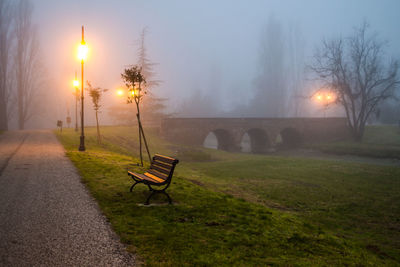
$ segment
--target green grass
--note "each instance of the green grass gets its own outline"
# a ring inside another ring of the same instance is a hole
[[[400,128],[396,126],[367,126],[366,128],[364,137],[362,142],[344,141],[339,142],[315,144],[309,147],[328,153],[343,155],[345,154],[350,155],[384,158],[395,158],[400,159]]]
[[[400,168],[358,164],[231,153],[172,145],[160,140],[155,130],[146,130],[151,144],[151,151],[179,157],[181,161],[178,165],[169,192],[177,205],[172,205],[144,207],[136,203],[143,203],[148,194],[147,187],[138,185],[132,194],[128,192],[131,182],[126,174],[127,169],[140,172],[146,168],[137,167],[137,132],[135,128],[125,127],[102,127],[103,145],[96,145],[95,128],[88,128],[86,132],[87,152],[77,152],[79,135],[68,129],[57,135],[66,148],[67,154],[77,167],[85,183],[116,231],[130,251],[137,253],[148,266],[208,266],[219,265],[254,266],[277,265],[293,266],[326,265],[386,265],[391,266],[400,265],[400,217],[400,189]],[[165,198],[161,197],[155,201],[164,202]]]

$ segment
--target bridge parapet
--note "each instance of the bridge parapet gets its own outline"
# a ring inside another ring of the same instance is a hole
[[[248,133],[252,139],[253,145],[255,141],[259,143],[266,142],[268,146],[275,146],[279,135],[283,140],[292,134],[297,135],[305,143],[326,142],[347,139],[349,135],[346,118],[169,118],[163,120],[161,124],[161,134],[163,138],[172,142],[190,145],[197,145],[201,146],[209,133],[212,131],[223,145],[222,149],[232,151],[240,151],[241,143],[244,134]],[[255,140],[256,136],[259,136],[260,140]]]

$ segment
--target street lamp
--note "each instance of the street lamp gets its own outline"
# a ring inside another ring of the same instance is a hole
[[[124,91],[122,89],[118,89],[116,93],[118,96],[122,97],[124,95]]]
[[[335,96],[333,92],[327,91],[323,91],[325,92],[318,92],[315,97],[317,101],[321,103],[323,105],[324,115],[324,119],[326,116],[326,111],[329,105],[335,101]]]
[[[75,89],[75,101],[76,99],[75,108],[75,130],[77,133],[78,129],[78,122],[77,109],[79,94],[79,80],[77,78],[77,74],[75,71],[75,78],[73,82],[73,85]]]
[[[84,40],[84,26],[82,26],[82,39],[78,49],[78,59],[81,60],[81,111],[81,133],[80,140],[79,151],[85,151],[84,122],[84,60],[86,59],[88,51],[88,48]]]

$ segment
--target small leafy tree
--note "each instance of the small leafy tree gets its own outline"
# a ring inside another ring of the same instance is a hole
[[[108,90],[109,89],[103,89],[99,87],[92,87],[91,83],[88,81],[87,80],[88,91],[89,89],[89,94],[92,100],[94,110],[95,110],[96,119],[97,133],[97,138],[99,145],[101,142],[101,137],[100,133],[98,116],[99,110],[101,106],[100,103],[101,98],[102,94]]]
[[[151,162],[151,158],[143,128],[141,123],[140,112],[140,103],[143,97],[146,93],[142,87],[147,83],[143,75],[142,76],[141,68],[137,66],[132,66],[131,68],[125,69],[121,76],[125,84],[128,89],[129,94],[128,95],[127,103],[135,103],[137,111],[136,118],[137,116],[139,139],[139,148],[140,154],[141,166],[143,166],[142,147],[142,136],[144,142],[149,159]]]
[[[137,67],[140,68],[141,75],[145,78],[146,90],[146,98],[141,100],[140,114],[141,122],[143,122],[160,124],[162,119],[169,115],[165,113],[167,98],[157,97],[154,91],[155,88],[159,86],[163,81],[156,79],[157,74],[154,70],[154,67],[159,63],[154,63],[149,59],[146,44],[147,28],[143,28],[138,41],[139,46],[137,52]],[[127,125],[133,124],[135,120],[131,115],[132,111],[132,106],[126,105],[128,106],[114,105],[109,110],[109,115],[114,118],[114,120]]]

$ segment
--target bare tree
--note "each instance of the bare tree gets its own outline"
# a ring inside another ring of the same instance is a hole
[[[95,111],[96,120],[97,132],[97,138],[99,145],[101,142],[101,137],[100,133],[98,116],[99,110],[101,106],[100,103],[101,97],[104,92],[108,91],[108,89],[103,89],[99,87],[92,87],[91,83],[88,81],[87,80],[88,91],[89,89],[89,94],[92,99],[93,107]]]
[[[10,95],[10,87],[11,77],[10,68],[10,48],[13,40],[11,31],[12,27],[12,6],[10,1],[4,0],[0,0],[0,130],[8,130],[8,121],[9,115],[8,111]]]
[[[366,22],[359,28],[355,29],[353,35],[346,39],[340,38],[328,40],[324,40],[320,49],[317,49],[314,55],[314,61],[310,68],[314,71],[325,86],[336,92],[337,96],[336,100],[345,110],[349,126],[351,130],[354,140],[361,141],[364,133],[365,125],[369,117],[376,109],[379,103],[393,95],[399,83],[398,74],[399,63],[395,60],[387,60],[384,49],[384,42],[379,41],[376,35],[372,35],[368,33],[369,26]]]
[[[42,86],[43,72],[42,64],[40,63],[39,46],[35,27],[32,24],[32,17],[33,5],[27,0],[20,0],[16,6],[15,21],[15,33],[16,41],[15,58],[16,84],[17,89],[18,125],[20,129],[24,129],[25,124],[34,114],[36,100],[37,101],[40,88]]]

